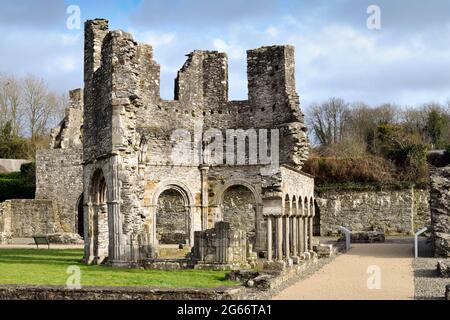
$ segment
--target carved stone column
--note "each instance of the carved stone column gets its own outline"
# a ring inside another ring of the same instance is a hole
[[[93,263],[94,257],[94,237],[92,215],[92,203],[89,202],[83,205],[84,227],[85,232],[84,239],[84,263],[89,264]]]
[[[114,155],[111,159],[111,181],[110,190],[108,190],[109,198],[107,202],[108,210],[109,241],[109,261],[112,266],[121,266],[127,264],[125,254],[125,250],[123,241],[122,221],[120,209],[120,182],[118,177],[119,165],[119,155]]]
[[[285,232],[284,236],[285,244],[285,255],[286,259],[289,259],[290,257],[290,240],[289,242],[290,236],[290,231],[289,220],[290,220],[289,216],[285,216],[283,219],[285,220]]]
[[[308,238],[308,218],[306,215],[303,220],[303,224],[304,242],[304,252],[308,252],[309,251]]]
[[[201,225],[202,231],[207,230],[208,228],[208,208],[209,204],[208,189],[208,178],[209,166],[205,165],[201,165],[200,167],[201,175],[201,197],[202,201],[201,210]]]
[[[296,257],[298,256],[298,221],[297,223],[298,218],[299,217],[295,216],[293,217],[292,218],[292,229],[293,227],[292,233],[293,237],[292,238],[292,248],[293,256]]]
[[[264,221],[263,206],[262,204],[256,204],[255,207],[256,226],[257,224],[256,233],[256,241],[255,245],[253,249],[255,252],[259,252],[264,250],[266,247],[267,235],[265,235],[265,231],[263,227],[261,229],[260,226],[264,224],[262,222]]]
[[[277,260],[282,261],[283,259],[283,218],[281,215],[276,218],[277,224],[277,233],[276,231],[277,239]]]
[[[267,259],[268,261],[272,261],[273,257],[272,246],[272,221],[273,217],[269,216],[267,216],[267,223],[266,221],[267,227]]]
[[[304,234],[303,221],[303,217],[301,216],[299,216],[297,220],[298,226],[298,249],[299,257],[304,251]]]

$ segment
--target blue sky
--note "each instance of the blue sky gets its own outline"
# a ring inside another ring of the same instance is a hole
[[[230,85],[230,99],[247,99],[246,50],[264,45],[291,44],[296,47],[297,87],[304,108],[333,96],[340,97],[350,102],[362,101],[375,105],[387,102],[415,106],[432,101],[445,103],[450,97],[450,1],[444,0],[415,1],[411,0],[306,0],[302,1],[248,0],[243,1],[181,0],[127,0],[121,1],[99,0],[40,0],[0,0],[0,7],[0,72],[12,73],[18,76],[33,73],[45,79],[51,89],[61,92],[83,86],[83,30],[68,30],[66,26],[68,5],[80,6],[82,20],[100,17],[109,19],[111,28],[132,32],[137,40],[153,45],[156,60],[161,66],[161,96],[172,100],[175,75],[186,59],[185,55],[196,49],[207,49],[227,52],[229,59]],[[376,3],[381,9],[381,30],[369,30],[366,25],[367,7]]]

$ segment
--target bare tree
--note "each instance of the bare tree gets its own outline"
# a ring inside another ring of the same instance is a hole
[[[337,98],[332,98],[321,104],[312,105],[309,112],[309,124],[316,139],[322,146],[326,146],[342,142],[346,133],[346,123],[349,113],[349,106],[344,100]]]
[[[0,128],[4,127],[6,123],[10,123],[11,127],[11,133],[14,135],[19,135],[22,130],[22,121],[23,115],[21,91],[21,86],[19,82],[12,76],[0,75]]]
[[[32,140],[45,134],[48,127],[49,121],[57,103],[57,98],[53,94],[49,94],[47,87],[43,80],[30,75],[28,75],[24,80],[23,84],[24,106],[25,114],[27,118],[27,123],[29,127],[29,132]]]

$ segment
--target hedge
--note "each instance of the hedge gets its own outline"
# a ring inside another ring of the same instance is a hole
[[[26,165],[22,165],[21,172],[6,173],[0,174],[0,202],[11,199],[35,199],[35,192],[36,188],[35,183],[35,168],[34,164],[28,164]]]

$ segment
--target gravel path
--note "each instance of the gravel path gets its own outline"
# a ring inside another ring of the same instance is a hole
[[[363,299],[372,300],[382,299],[393,300],[401,300],[414,299],[414,274],[412,268],[413,245],[411,240],[396,239],[383,244],[354,244],[351,250],[345,254],[339,256],[333,261],[326,265],[309,277],[280,292],[274,299],[281,300],[327,300],[331,299],[342,300],[359,300]],[[373,265],[381,271],[381,287],[377,289],[369,289],[368,282],[370,276],[367,272]]]
[[[422,239],[419,244],[419,258],[414,261],[413,264],[415,279],[415,299],[422,300],[443,300],[445,295],[445,286],[450,284],[450,279],[440,278],[437,271],[437,264],[439,260],[443,260],[445,259],[432,258],[431,245]],[[450,258],[446,260],[450,262]]]

